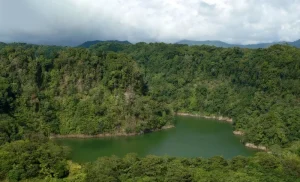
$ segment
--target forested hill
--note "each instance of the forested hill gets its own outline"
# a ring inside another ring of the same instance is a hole
[[[0,49],[1,47],[7,45],[3,42],[0,42]]]
[[[175,43],[178,44],[186,44],[191,46],[192,45],[207,45],[219,47],[228,48],[233,47],[248,48],[252,49],[263,48],[267,48],[273,45],[278,44],[285,45],[289,45],[294,46],[300,48],[300,38],[299,40],[292,42],[288,42],[284,41],[280,42],[266,43],[248,44],[244,45],[240,44],[230,44],[220,41],[200,41],[186,40],[182,40],[178,42]]]
[[[186,44],[191,46],[194,45],[204,45],[213,46],[226,48],[233,47],[235,46],[233,44],[229,44],[221,41],[214,40],[200,41],[186,40],[182,40],[175,43],[178,44]]]
[[[0,118],[1,126],[12,125],[12,127],[1,128],[1,143],[14,140],[24,133],[39,132],[49,135],[52,133],[57,134],[86,134],[115,133],[134,133],[145,132],[161,128],[171,122],[171,110],[163,103],[158,103],[149,94],[147,90],[148,85],[145,82],[141,70],[135,61],[130,57],[124,54],[114,53],[97,53],[84,48],[68,48],[40,46],[17,44],[12,44],[4,47],[0,50],[0,67],[1,97],[0,104],[1,120]]]
[[[1,109],[1,122],[14,123],[18,126],[22,126],[22,132],[29,130],[43,131],[47,136],[51,133],[62,134],[95,134],[109,132],[124,132],[129,133],[142,132],[158,129],[170,123],[172,111],[188,112],[233,117],[235,128],[246,133],[245,140],[258,144],[271,145],[275,144],[284,145],[300,139],[300,107],[299,103],[300,87],[300,52],[297,48],[285,45],[276,45],[266,49],[221,48],[206,46],[192,46],[172,44],[152,43],[125,44],[116,42],[105,42],[91,46],[89,49],[81,48],[66,48],[54,46],[41,46],[22,44],[10,44],[1,47],[0,53]],[[10,130],[1,133],[2,141],[11,140],[17,134]]]
[[[67,150],[49,141],[49,134],[83,134],[92,135],[104,133],[123,134],[148,132],[172,124],[173,112],[185,112],[206,115],[225,116],[233,118],[234,128],[246,133],[241,142],[250,142],[267,146],[273,154],[259,154],[253,158],[237,158],[227,161],[220,157],[205,160],[201,159],[185,159],[150,157],[142,159],[132,156],[122,159],[114,158],[103,158],[96,162],[85,166],[85,171],[81,171],[73,181],[80,178],[90,181],[198,181],[203,178],[212,181],[241,181],[246,178],[250,181],[294,181],[300,177],[300,147],[299,143],[300,131],[300,49],[287,45],[276,45],[263,49],[222,48],[210,46],[191,46],[179,44],[149,43],[126,44],[115,42],[103,42],[87,48],[77,48],[20,44],[0,44],[0,179],[20,180],[35,178],[63,178],[74,172],[66,160]]]
[[[149,93],[153,98],[172,107],[174,111],[198,113],[216,115],[228,116],[234,118],[234,125],[236,129],[244,131],[246,134],[245,140],[250,141],[256,144],[271,145],[277,144],[284,145],[296,140],[300,140],[300,78],[300,49],[286,45],[275,45],[265,49],[220,48],[207,46],[191,46],[175,44],[151,44],[139,43],[134,45],[124,45],[120,51],[129,55],[143,68],[145,79],[149,86]],[[119,45],[112,44],[108,47],[106,44],[99,44],[89,48],[96,52],[109,51],[109,47],[114,47]]]
[[[93,40],[95,41],[87,41],[79,45],[78,47],[81,47],[88,48],[93,45],[100,43],[112,43],[127,44],[132,44],[128,41],[124,41],[112,40],[103,41],[97,40]]]

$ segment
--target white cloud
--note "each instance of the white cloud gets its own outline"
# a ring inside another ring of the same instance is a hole
[[[269,42],[283,40],[291,41],[300,38],[300,0],[188,0],[78,0],[0,0],[0,41],[23,41],[35,43],[76,44],[88,40],[100,39],[102,40],[113,39],[128,40],[133,42],[142,41],[158,41],[173,42],[182,39],[205,40],[220,40],[235,43],[244,43]]]

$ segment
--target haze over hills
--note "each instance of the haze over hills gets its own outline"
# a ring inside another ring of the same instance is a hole
[[[285,41],[268,43],[246,44],[247,45],[239,44],[232,44],[217,40],[196,41],[192,40],[183,40],[173,43],[176,44],[186,44],[190,46],[197,45],[204,45],[220,47],[227,48],[233,47],[248,48],[252,49],[261,48],[267,48],[273,45],[278,44],[284,45],[285,44],[290,45],[295,47],[300,48],[300,39],[292,42]],[[94,40],[90,41],[87,41],[75,47],[81,47],[88,48],[92,46],[93,45],[100,43],[109,43],[128,44],[134,44],[126,40],[122,41],[118,40]],[[8,43],[2,42],[0,40],[0,46],[3,46],[7,44]],[[29,43],[24,43],[27,44],[31,44]]]
[[[233,47],[248,48],[252,49],[261,48],[267,48],[273,45],[278,44],[284,45],[285,44],[297,47],[298,48],[300,48],[300,38],[299,40],[291,42],[283,41],[279,42],[267,43],[247,44],[248,45],[236,44],[231,44],[217,40],[196,41],[192,40],[182,40],[175,43],[176,44],[186,44],[191,46],[194,45],[204,45],[220,47],[227,48]],[[78,47],[83,47],[88,48],[93,45],[100,43],[106,43],[104,42],[111,43],[129,44],[133,44],[132,43],[126,40],[125,41],[113,40],[95,40],[93,41],[87,41],[77,46]]]
[[[239,44],[231,44],[216,40],[210,41],[212,40],[202,41],[184,40],[182,40],[178,42],[176,42],[176,44],[180,44],[195,45],[208,45],[212,46],[228,48],[231,47],[250,48],[252,49],[259,48],[267,48],[273,45],[278,44],[286,44],[300,48],[300,38],[299,40],[292,42],[288,42],[284,41],[280,42],[267,43],[249,44],[245,45]]]
[[[299,40],[292,42],[289,43],[289,44],[299,48],[300,46],[300,38]]]

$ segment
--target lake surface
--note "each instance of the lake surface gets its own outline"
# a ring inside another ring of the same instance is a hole
[[[238,155],[248,156],[253,155],[255,151],[247,148],[240,142],[240,138],[232,134],[232,126],[227,123],[214,120],[195,117],[179,116],[175,118],[176,121],[175,128],[170,129],[138,136],[118,137],[101,138],[79,139],[55,139],[60,144],[68,146],[72,149],[71,155],[71,159],[77,162],[86,162],[96,160],[98,157],[116,155],[121,157],[129,153],[136,153],[140,156],[145,156],[150,154],[162,156],[166,155],[180,157],[210,157],[218,155],[227,158],[231,158]]]

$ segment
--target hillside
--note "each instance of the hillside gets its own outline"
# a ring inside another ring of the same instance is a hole
[[[44,132],[48,137],[51,133],[56,134],[87,134],[112,133],[140,133],[158,129],[171,122],[170,115],[170,110],[161,103],[158,103],[149,96],[141,71],[136,62],[129,57],[123,54],[109,53],[98,56],[87,49],[79,48],[65,48],[59,51],[53,47],[36,46],[13,44],[5,47],[0,50],[0,69],[1,93],[0,111],[2,115],[0,122],[9,122],[5,119],[14,120],[14,127],[21,127],[24,133],[35,131]],[[19,134],[17,131],[7,128],[1,134],[0,143],[14,140],[14,136]]]

